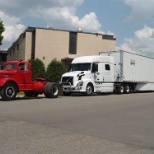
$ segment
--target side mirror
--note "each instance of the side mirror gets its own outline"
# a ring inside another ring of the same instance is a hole
[[[98,72],[98,64],[97,63],[93,63],[92,66],[92,73]]]

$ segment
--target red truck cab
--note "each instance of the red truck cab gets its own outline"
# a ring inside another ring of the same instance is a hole
[[[19,91],[20,90],[24,90],[26,87],[26,89],[31,85],[32,81],[32,73],[31,66],[29,62],[21,61],[11,61],[6,63],[5,63],[3,67],[3,69],[4,70],[0,71],[0,87],[3,86],[8,80],[10,81],[11,79],[13,83],[14,82],[18,84]],[[3,77],[3,81],[2,79]]]
[[[23,61],[9,61],[5,63],[2,70],[0,70],[0,94],[3,100],[13,100],[16,96],[17,92],[22,91],[24,91],[27,96],[36,96],[39,94],[44,93],[45,90],[46,97],[57,97],[58,95],[58,85],[55,84],[57,83],[50,83],[49,85],[49,82],[42,78],[36,79],[37,80],[32,80],[32,70],[31,65],[29,62]],[[47,84],[49,86],[44,86]],[[52,91],[52,92],[50,91],[51,89]],[[46,87],[46,91],[45,89]]]

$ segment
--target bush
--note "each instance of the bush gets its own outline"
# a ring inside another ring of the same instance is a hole
[[[64,74],[67,70],[67,69],[63,63],[58,61],[55,59],[53,59],[50,63],[47,68],[46,74],[46,78],[48,81],[55,82],[59,82],[61,79],[62,74]]]
[[[45,68],[44,64],[40,59],[36,58],[37,59],[30,59],[29,62],[31,63],[32,69],[32,79],[35,80],[37,78],[44,78],[45,76]]]

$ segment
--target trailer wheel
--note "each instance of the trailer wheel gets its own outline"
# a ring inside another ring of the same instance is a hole
[[[50,82],[46,87],[45,91],[47,99],[48,98],[57,98],[59,93],[59,89],[58,84],[54,83],[55,82]]]
[[[124,87],[125,86],[121,85],[120,86],[117,90],[118,94],[123,94],[124,92]]]
[[[2,89],[0,93],[2,98],[2,100],[7,101],[14,100],[16,98],[17,92],[17,88],[15,84],[11,83],[7,83]]]
[[[124,93],[127,94],[131,93],[130,92],[130,86],[129,85],[125,85],[124,89]]]
[[[86,88],[86,90],[85,95],[90,96],[93,94],[94,90],[93,85],[89,83]]]

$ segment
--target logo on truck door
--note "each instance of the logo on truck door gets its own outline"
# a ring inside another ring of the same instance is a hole
[[[81,80],[83,75],[84,76],[85,76],[84,72],[79,73],[77,76],[79,81],[80,80]]]

